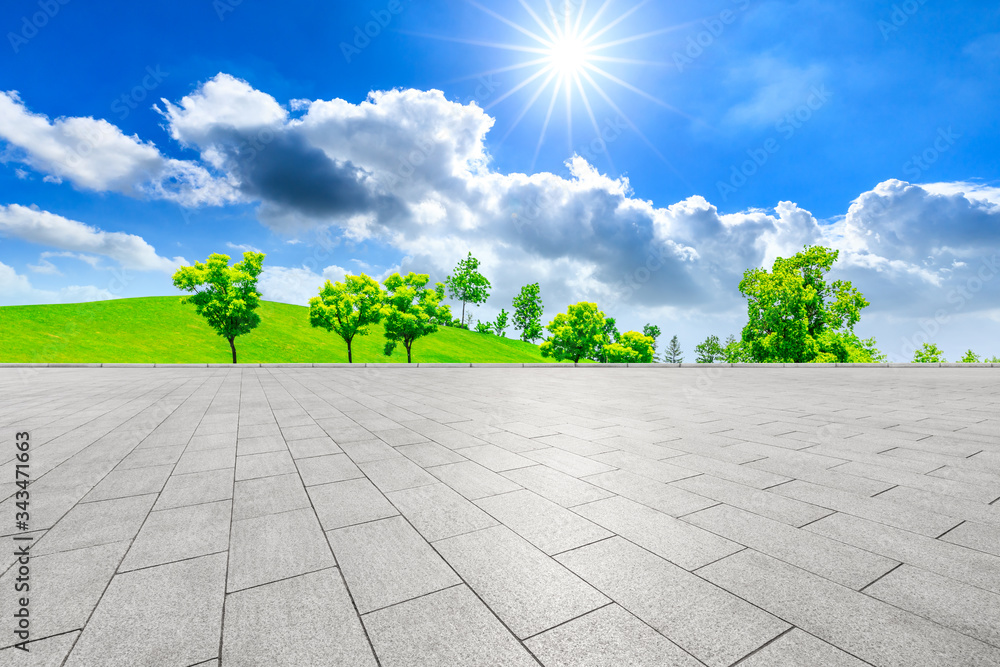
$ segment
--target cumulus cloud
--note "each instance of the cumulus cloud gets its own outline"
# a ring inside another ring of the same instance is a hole
[[[342,281],[345,275],[351,272],[334,264],[322,270],[322,276],[307,266],[293,267],[270,266],[265,268],[258,281],[258,287],[262,297],[266,300],[299,305],[308,305],[310,299],[318,295],[319,289],[327,280],[334,282]]]
[[[13,204],[5,206],[0,204],[0,235],[12,237],[25,241],[77,253],[88,253],[105,256],[116,261],[125,269],[172,272],[186,261],[181,256],[170,259],[157,255],[155,249],[139,236],[120,232],[106,232],[86,224],[35,208]],[[84,258],[76,254],[77,259]]]
[[[149,196],[177,201],[185,205],[218,204],[236,200],[237,196],[230,183],[213,177],[203,166],[191,162],[167,158],[151,143],[142,141],[137,136],[127,136],[117,127],[105,120],[86,117],[49,118],[29,111],[16,91],[0,92],[0,136],[14,151],[6,159],[22,163],[45,174],[45,182],[60,183],[64,178],[78,188],[103,192],[116,192],[132,196]]]

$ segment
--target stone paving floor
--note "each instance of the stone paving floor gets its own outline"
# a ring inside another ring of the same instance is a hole
[[[105,667],[246,665],[648,667],[1000,666],[1000,372],[996,369],[564,368],[541,369],[241,369],[0,369],[0,498],[2,648],[14,644],[14,433],[30,431],[31,652],[0,649],[0,664]]]

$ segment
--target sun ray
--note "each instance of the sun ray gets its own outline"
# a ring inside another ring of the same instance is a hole
[[[534,172],[535,167],[553,112],[556,103],[560,92],[560,83],[557,83],[553,89],[553,92],[537,143],[530,170]]]
[[[547,34],[550,41],[554,43],[557,39],[557,34],[552,31],[529,5],[527,4],[526,0],[519,0],[520,4],[528,13],[540,28]]]
[[[548,87],[552,80],[557,74],[554,70],[549,76],[535,92],[534,94],[525,105],[506,133],[502,138],[500,142],[502,144],[514,130],[541,95]]]
[[[593,61],[610,62],[623,64],[627,64],[649,66],[663,66],[668,67],[675,65],[672,63],[661,61],[654,61],[615,57],[594,55],[588,54],[588,60]]]
[[[509,44],[474,40],[409,31],[404,30],[400,30],[399,33],[420,37],[443,41],[507,50],[538,54],[551,54],[551,48],[535,47],[513,44]]]
[[[651,0],[641,0],[641,1],[614,20],[605,25],[605,26],[596,32],[588,35],[586,39],[587,43],[592,42],[613,28],[647,4]]]
[[[538,59],[503,67],[468,75],[449,80],[445,83],[452,83],[476,79],[496,74],[513,71],[543,64],[549,61],[548,57]]]
[[[548,40],[537,35],[531,31],[508,19],[473,0],[466,0],[467,2],[504,23],[544,45],[549,45]]]
[[[688,22],[690,23],[659,29],[609,42],[604,42],[598,45],[590,46],[590,50],[601,50],[634,42],[651,37],[669,33],[688,27],[695,24],[695,22]]]
[[[609,6],[613,0],[606,0],[604,2],[586,26],[580,33],[585,35],[590,33],[594,26]]]
[[[585,11],[586,7],[586,0],[581,0],[581,5],[577,15],[576,21],[573,30],[575,34],[580,34],[580,28]]]
[[[586,68],[598,73],[621,86],[673,112],[690,119],[690,117],[671,105],[640,89],[599,67],[590,63],[586,63]]]
[[[503,95],[487,105],[483,110],[487,110],[506,99],[532,82],[545,74],[552,68],[550,67],[545,67],[526,79]]]
[[[579,73],[576,73],[574,79],[595,132],[595,136],[603,140],[602,133],[592,109],[587,93],[582,84]],[[617,171],[606,145],[604,153],[612,167],[612,171]]]

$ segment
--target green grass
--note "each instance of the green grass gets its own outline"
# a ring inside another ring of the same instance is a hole
[[[228,343],[212,331],[203,318],[197,316],[193,305],[181,304],[181,297],[148,297],[77,304],[0,307],[0,363],[231,363]],[[235,340],[240,363],[341,363],[347,361],[346,345],[337,335],[310,326],[306,307],[263,301],[259,311],[263,321],[256,330]],[[551,361],[541,357],[538,346],[515,340],[442,326],[439,331],[416,341],[413,346],[413,362],[529,363]],[[406,362],[406,351],[400,344],[391,358],[382,353],[385,340],[379,327],[377,332],[355,339],[352,352],[355,363]]]

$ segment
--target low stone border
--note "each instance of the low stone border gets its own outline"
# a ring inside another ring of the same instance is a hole
[[[783,364],[777,363],[722,363],[708,364],[688,363],[678,364],[656,363],[649,364],[551,363],[356,363],[291,363],[257,364],[161,364],[90,363],[0,363],[0,368],[231,368],[329,368],[350,369],[373,368],[545,368],[553,369],[564,368],[596,369],[619,368],[680,368],[684,369],[737,368],[946,368],[983,368],[1000,367],[999,363],[884,363],[878,364],[856,363]]]

